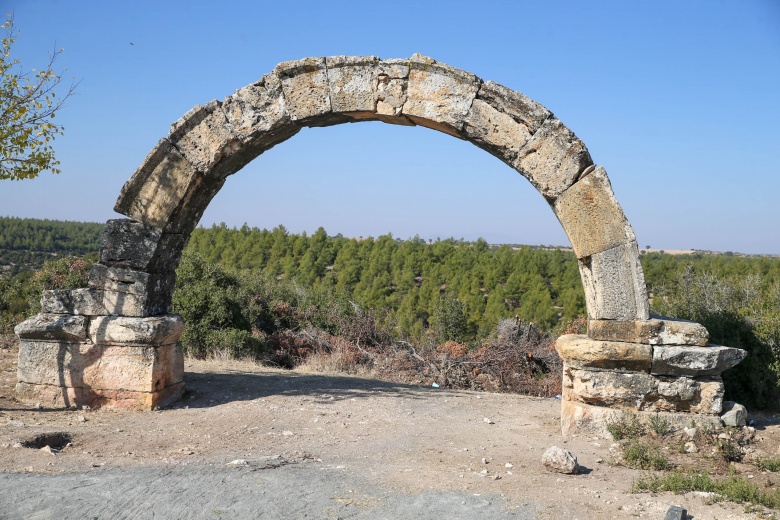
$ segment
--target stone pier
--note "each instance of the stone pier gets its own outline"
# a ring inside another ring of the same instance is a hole
[[[710,344],[708,331],[698,323],[666,318],[653,318],[639,321],[590,320],[587,335],[564,335],[556,340],[556,350],[564,362],[561,423],[564,436],[577,431],[606,432],[606,422],[615,419],[624,410],[643,416],[659,414],[678,427],[689,426],[693,421],[700,425],[720,426],[724,389],[721,373],[739,363],[746,355],[745,350]]]

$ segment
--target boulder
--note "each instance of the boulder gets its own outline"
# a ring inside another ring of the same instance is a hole
[[[579,472],[580,468],[576,456],[569,451],[556,446],[552,446],[545,451],[542,458],[542,462],[545,468],[554,472],[566,474],[575,474]]]
[[[726,401],[723,406],[723,413],[720,417],[725,426],[734,427],[741,427],[746,425],[748,414],[747,409],[742,405],[732,401]]]

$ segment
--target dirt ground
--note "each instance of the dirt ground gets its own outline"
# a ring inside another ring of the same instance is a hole
[[[410,496],[434,493],[455,493],[461,497],[496,496],[502,512],[489,517],[561,519],[662,518],[670,505],[684,506],[694,519],[728,519],[767,518],[760,513],[747,512],[745,506],[723,502],[711,504],[705,495],[692,493],[686,495],[630,493],[632,482],[645,473],[614,464],[616,446],[611,439],[591,436],[560,437],[560,400],[429,388],[351,377],[278,370],[238,361],[185,361],[186,398],[169,409],[150,412],[71,410],[43,410],[14,401],[17,348],[0,348],[0,478],[0,518],[4,518],[2,503],[13,503],[23,491],[8,484],[33,475],[50,475],[49,484],[72,474],[116,477],[139,469],[166,468],[181,476],[207,466],[228,472],[248,465],[273,471],[294,465],[320,471],[307,474],[329,476],[328,480],[360,481],[382,490],[386,497],[398,492]],[[544,450],[556,444],[575,453],[584,471],[576,476],[547,472],[540,462]],[[776,455],[780,430],[775,417],[758,417],[755,448]],[[21,447],[19,443],[53,431],[69,434],[71,443],[59,452]],[[763,480],[774,477],[742,464],[737,469]],[[292,482],[304,489],[311,484],[298,474]],[[353,500],[351,507],[369,511],[372,505]],[[312,517],[332,517],[322,511]],[[461,503],[467,519],[467,500]]]

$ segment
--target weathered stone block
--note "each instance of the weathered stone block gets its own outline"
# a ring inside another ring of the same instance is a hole
[[[639,259],[638,248],[635,241],[633,241],[579,260],[579,267],[585,293],[589,320],[617,320],[632,321],[649,319],[649,306],[642,268]]]
[[[641,409],[645,403],[651,400],[657,389],[657,379],[646,372],[619,372],[611,370],[578,369],[573,367],[565,366],[563,384],[564,391],[563,396],[565,400],[575,400],[603,406],[627,406]]]
[[[417,124],[459,137],[470,108],[481,84],[481,80],[471,73],[443,64],[422,55],[416,54],[409,60],[410,68],[407,90],[407,100],[403,107],[402,113]]]
[[[375,119],[376,100],[374,92],[377,81],[379,57],[373,56],[332,56],[325,58],[330,92],[331,111],[335,113],[347,113],[351,116],[360,119]]]
[[[531,135],[527,127],[519,123],[506,113],[502,113],[486,102],[480,99],[475,99],[466,118],[463,131],[465,138],[511,166],[522,146],[530,139]]]
[[[124,295],[131,297],[146,309],[147,313],[139,314],[142,316],[166,313],[170,307],[172,294],[174,289],[176,276],[175,272],[149,273],[127,269],[111,267],[95,263],[92,268],[89,275],[89,285],[93,288],[104,292],[103,302],[109,314],[116,314],[130,316],[140,316],[136,313],[132,314],[127,314],[121,306],[126,305]]]
[[[159,302],[148,303],[146,297],[131,293],[88,288],[84,289],[64,290],[49,290],[43,291],[41,302],[43,313],[68,314],[86,316],[98,316],[117,315],[141,317],[166,313],[170,310],[166,304]]]
[[[555,200],[558,196],[575,183],[583,171],[593,164],[591,157],[585,145],[564,125],[557,118],[550,116],[541,126],[519,152],[513,167],[530,181],[544,197],[551,201]]]
[[[565,365],[564,369],[563,392],[563,400],[583,402],[594,405],[649,411],[682,411],[707,414],[719,414],[722,406],[723,384],[719,377],[707,377],[694,379],[686,377],[658,377],[642,372],[618,372],[613,370],[579,369]]]
[[[706,347],[696,346],[662,346],[654,347],[651,373],[659,375],[688,375],[692,376],[711,375],[717,375],[741,362],[747,354],[745,350],[723,346],[711,345]]]
[[[330,92],[325,58],[313,58],[283,62],[276,66],[274,73],[280,78],[285,101],[286,109],[292,120],[304,124],[309,120],[331,113]]]
[[[67,314],[86,316],[96,316],[109,314],[103,302],[104,298],[103,292],[87,288],[82,289],[64,290],[44,290],[42,293],[41,303],[42,313]]]
[[[135,317],[115,316],[96,317],[91,321],[89,327],[89,337],[93,344],[100,345],[131,345],[150,346],[171,344],[177,342],[184,328],[183,318],[179,315],[165,315],[161,316],[139,318]]]
[[[104,390],[126,390],[140,392],[150,392],[157,391],[183,380],[183,359],[180,346],[176,344],[151,347],[96,345],[89,343],[21,340],[16,378],[21,383],[85,389],[97,392]]]
[[[375,89],[376,103],[376,117],[383,122],[408,126],[416,125],[402,114],[403,107],[407,99],[407,91],[410,66],[408,59],[381,60],[377,66],[377,84]]]
[[[158,230],[164,230],[168,225],[172,216],[185,198],[192,185],[201,182],[200,176],[195,169],[167,139],[162,139],[149,154],[144,162],[123,187],[114,209],[119,213],[146,224]]]
[[[610,341],[598,341],[591,339],[584,335],[561,335],[555,342],[556,350],[561,358],[565,361],[568,366],[579,368],[589,367],[593,368],[641,371],[650,371],[652,355],[652,346],[633,343]]]
[[[634,233],[614,195],[611,184],[603,167],[598,166],[593,172],[581,179],[557,197],[553,209],[567,234],[578,258],[586,257],[635,240]]]
[[[75,316],[64,314],[39,314],[17,325],[14,329],[15,334],[21,339],[59,340],[66,341],[81,341],[86,339],[87,335],[87,319],[83,316]]]
[[[567,436],[574,433],[590,433],[597,434],[610,438],[610,434],[606,428],[607,422],[613,422],[620,417],[621,409],[591,405],[575,401],[562,401],[561,419],[562,435]],[[650,418],[658,414],[660,418],[667,420],[672,427],[679,430],[690,425],[691,421],[695,421],[697,425],[715,430],[721,428],[720,419],[715,415],[698,414],[683,412],[637,411],[628,409],[637,415],[640,421],[647,423]]]
[[[529,134],[533,135],[552,114],[548,109],[523,94],[491,81],[486,81],[480,87],[477,98],[486,102],[500,112],[508,115],[526,128]]]
[[[246,163],[242,164],[231,171],[220,163],[234,165],[241,148],[241,139],[235,134],[225,114],[222,109],[220,101],[214,100],[204,105],[197,105],[171,126],[168,139],[195,169],[202,173],[224,177],[233,173]]]
[[[229,122],[244,144],[242,152],[251,157],[255,157],[276,145],[288,139],[300,131],[302,127],[292,122],[286,108],[281,79],[277,75],[272,73],[264,76],[257,82],[240,89],[224,100],[222,108]]]
[[[673,378],[659,377],[658,390],[659,399],[651,404],[647,409],[663,411],[687,411],[692,413],[717,415],[721,413],[723,403],[724,387],[722,380],[718,377],[701,377],[694,379],[685,377]]]
[[[101,239],[100,258],[101,263],[108,266],[135,269],[148,272],[172,271],[178,266],[182,251],[189,237],[182,233],[163,233],[142,223],[127,219],[113,219],[107,221],[105,229]]]
[[[709,333],[705,327],[695,322],[662,317],[639,321],[589,320],[588,325],[588,337],[595,340],[620,341],[653,345],[690,345],[707,346],[709,339]]]
[[[96,391],[86,388],[74,388],[19,382],[16,386],[16,397],[20,402],[40,404],[43,408],[63,408],[87,406],[91,408],[96,408],[126,410],[152,410],[159,407],[164,407],[181,398],[185,390],[184,382],[177,383],[153,392],[142,392],[123,390],[106,390]]]

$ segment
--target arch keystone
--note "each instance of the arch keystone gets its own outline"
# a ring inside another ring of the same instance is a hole
[[[467,72],[444,64],[416,53],[409,61],[410,67],[407,91],[407,99],[401,112],[416,124],[437,130],[460,138],[468,113],[480,87],[482,81],[476,76]]]

